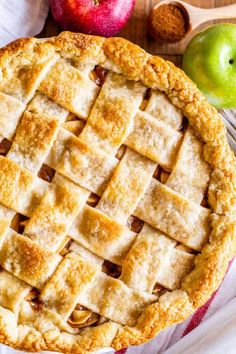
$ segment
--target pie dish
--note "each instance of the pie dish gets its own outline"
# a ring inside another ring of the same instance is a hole
[[[118,349],[131,345],[137,345],[149,340],[165,327],[181,322],[207,301],[220,284],[235,252],[236,165],[234,156],[227,142],[225,126],[217,112],[205,99],[188,77],[171,63],[148,53],[123,38],[104,38],[64,32],[58,36],[45,40],[32,38],[18,40],[0,50],[0,235],[0,342],[25,351],[49,350],[70,353],[84,353],[107,347]]]

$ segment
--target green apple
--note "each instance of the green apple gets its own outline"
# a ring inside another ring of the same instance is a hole
[[[186,73],[197,85],[204,95],[208,98],[209,102],[218,108],[236,108],[236,25],[232,24],[217,24],[201,32],[192,39],[185,52],[183,58],[183,69]]]

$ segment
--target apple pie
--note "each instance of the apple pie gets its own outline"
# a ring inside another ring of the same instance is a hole
[[[0,50],[0,310],[0,342],[15,348],[31,352],[49,350],[76,354],[89,352],[108,347],[120,349],[130,345],[137,345],[149,340],[165,327],[183,321],[207,300],[220,284],[235,252],[236,168],[234,155],[227,142],[225,127],[215,108],[211,106],[188,77],[171,63],[148,53],[123,38],[104,38],[64,32],[57,37],[46,39],[19,39]]]

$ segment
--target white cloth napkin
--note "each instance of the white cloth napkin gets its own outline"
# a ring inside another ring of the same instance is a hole
[[[235,354],[236,342],[235,329],[236,331],[236,297],[234,299],[218,311],[211,317],[204,322],[201,326],[199,326],[187,336],[186,336],[164,353],[167,354],[189,354],[191,349],[191,353],[198,354],[221,354],[225,353],[230,354]]]
[[[236,354],[236,339],[235,335],[236,325],[236,260],[231,265],[222,284],[218,290],[207,303],[185,322],[162,331],[158,336],[148,343],[137,347],[132,347],[118,351],[116,354],[202,354]],[[19,37],[33,36],[39,33],[43,28],[48,11],[48,0],[0,0],[0,47]],[[0,345],[0,354],[10,354],[23,353]],[[108,353],[115,353],[109,350],[99,352]]]
[[[24,37],[33,36],[39,33],[43,28],[48,11],[48,0],[0,0],[0,47],[1,47],[12,41],[17,38]]]

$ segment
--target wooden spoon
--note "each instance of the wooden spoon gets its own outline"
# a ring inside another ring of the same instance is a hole
[[[183,1],[164,0],[155,5],[153,9],[156,9],[160,6],[166,4],[172,4],[178,7],[183,11],[186,16],[186,21],[187,27],[191,30],[193,30],[200,25],[211,20],[222,19],[236,18],[236,4],[229,5],[221,7],[210,9],[205,9],[193,6]]]

